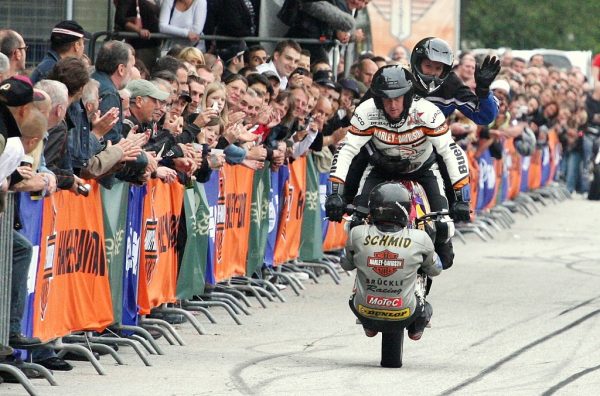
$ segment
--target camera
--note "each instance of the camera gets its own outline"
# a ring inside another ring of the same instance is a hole
[[[522,105],[518,107],[516,111],[515,118],[521,121],[525,121],[527,116],[528,110],[528,109],[527,105]]]
[[[79,185],[77,188],[77,190],[79,194],[85,196],[86,198],[89,194],[91,187],[89,184],[84,184],[86,185]]]

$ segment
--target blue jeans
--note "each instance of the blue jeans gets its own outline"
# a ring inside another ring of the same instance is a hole
[[[27,295],[27,281],[30,263],[32,258],[32,245],[27,238],[22,235],[17,231],[13,230],[13,257],[11,295],[10,324],[10,333],[21,333],[21,322],[24,312]]]
[[[573,151],[566,153],[564,160],[565,162],[565,171],[566,185],[569,192],[581,191],[581,168],[583,157],[582,153],[578,151]]]
[[[586,133],[583,137],[582,179],[581,186],[582,192],[589,192],[590,184],[593,177],[592,173],[593,165],[592,167],[593,155],[593,148],[594,136]]]

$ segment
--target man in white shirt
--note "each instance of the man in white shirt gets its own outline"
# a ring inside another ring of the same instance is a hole
[[[7,179],[18,167],[25,153],[21,141],[20,137],[12,137],[7,139],[4,151],[0,156],[0,186],[4,187]]]
[[[256,67],[257,71],[260,73],[267,71],[272,71],[277,74],[280,80],[280,89],[282,90],[286,89],[289,76],[296,68],[300,59],[301,52],[301,48],[299,44],[292,40],[286,40],[278,43],[274,51],[271,61],[260,65]]]

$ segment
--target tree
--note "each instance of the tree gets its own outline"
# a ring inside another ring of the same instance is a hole
[[[590,50],[595,53],[600,52],[600,32],[595,25],[597,16],[600,15],[600,2],[596,1],[574,0],[551,0],[547,1],[533,0],[529,1],[515,0],[505,0],[493,2],[486,0],[462,0],[461,5],[461,36],[463,49],[476,48],[491,48],[508,47],[514,49],[524,49],[545,48],[567,50]]]

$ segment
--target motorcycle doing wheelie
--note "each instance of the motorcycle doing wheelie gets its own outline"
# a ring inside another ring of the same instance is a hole
[[[406,328],[410,339],[419,340],[432,314],[431,306],[425,299],[429,276],[437,276],[442,270],[442,264],[434,250],[435,230],[434,221],[448,212],[428,213],[429,207],[423,188],[416,182],[401,182],[387,182],[377,185],[369,195],[368,209],[349,205],[346,210],[353,215],[355,224],[357,219],[363,218],[363,224],[354,225],[349,231],[342,267],[348,270],[357,269],[354,290],[350,300],[350,307],[362,325],[367,336],[372,337],[382,332],[381,363],[382,367],[401,367],[404,333]]]

